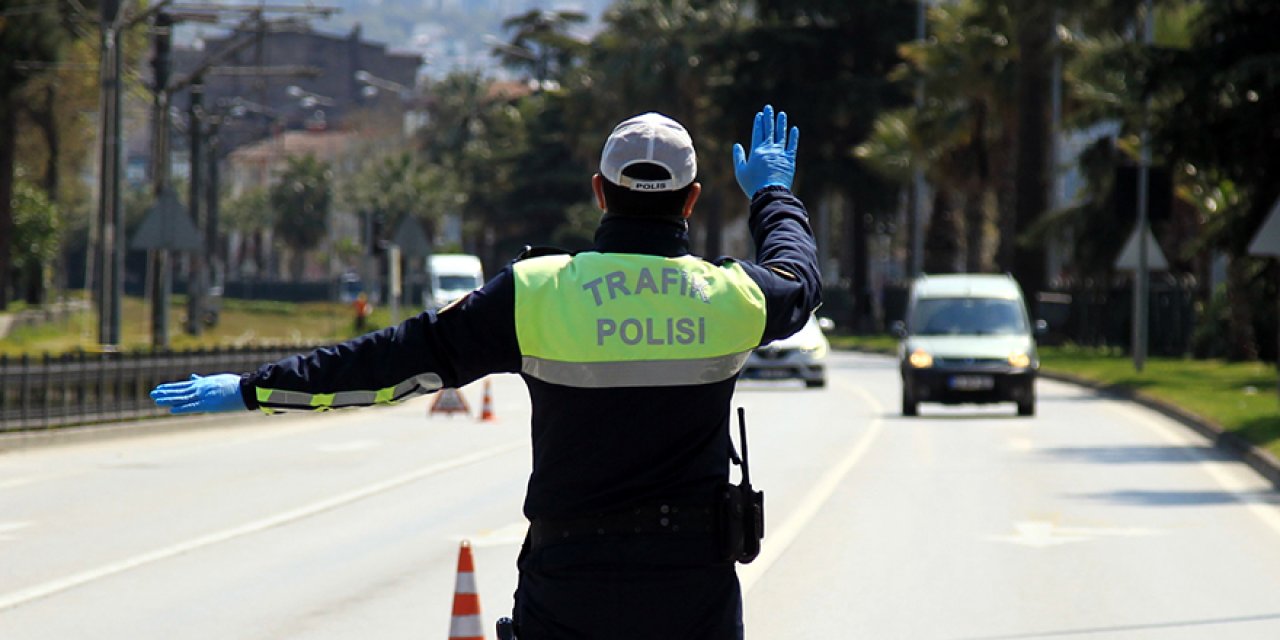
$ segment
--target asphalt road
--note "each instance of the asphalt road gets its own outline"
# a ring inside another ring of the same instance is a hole
[[[1135,639],[1280,639],[1280,493],[1245,466],[1217,452],[1198,436],[1154,413],[1061,384],[1041,380],[1038,417],[1016,418],[1012,406],[948,408],[924,404],[917,419],[897,416],[899,386],[891,359],[835,353],[828,388],[810,391],[789,383],[742,383],[737,399],[748,411],[754,480],[767,494],[767,536],[761,558],[740,572],[746,598],[748,639],[865,638],[874,640]],[[446,638],[460,539],[471,540],[486,628],[510,607],[515,558],[525,525],[519,511],[529,462],[528,402],[518,377],[492,377],[495,421],[427,415],[428,398],[393,407],[310,415],[207,417],[179,421],[176,429],[15,448],[0,453],[0,639]],[[476,414],[483,390],[475,384],[463,392]]]

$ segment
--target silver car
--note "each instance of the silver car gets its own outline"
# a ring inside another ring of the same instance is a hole
[[[744,379],[772,380],[797,379],[804,381],[806,387],[817,388],[826,386],[825,360],[830,350],[829,342],[824,334],[824,328],[830,328],[832,321],[811,316],[804,327],[789,337],[777,340],[757,348],[749,356],[741,376]]]

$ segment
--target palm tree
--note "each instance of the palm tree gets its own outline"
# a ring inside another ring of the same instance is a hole
[[[963,220],[964,270],[977,273],[991,270],[989,228],[998,208],[1002,219],[1009,219],[1010,209],[999,194],[1007,191],[1013,127],[1013,75],[1017,59],[1009,34],[1012,26],[1007,13],[988,3],[966,0],[934,6],[930,11],[930,40],[902,45],[901,50],[906,63],[892,77],[910,87],[922,81],[927,99],[923,108],[888,112],[880,116],[870,138],[856,150],[857,155],[889,178],[905,183],[913,166],[920,162],[934,190],[943,194],[934,204],[959,204],[964,217],[958,219],[948,211],[935,211],[934,224],[953,225]],[[960,235],[960,228],[939,235]]]
[[[504,66],[528,71],[532,80],[540,87],[550,82],[559,83],[575,62],[587,48],[587,44],[570,33],[571,26],[585,24],[588,15],[578,11],[564,10],[547,11],[534,8],[523,14],[515,15],[504,20],[502,24],[504,31],[512,32],[509,43],[495,45],[492,50]]]
[[[504,195],[511,192],[512,174],[519,168],[514,161],[527,147],[528,134],[527,125],[518,107],[520,94],[512,95],[498,90],[501,86],[477,74],[454,73],[430,89],[434,99],[430,108],[431,126],[421,132],[417,141],[421,161],[428,165],[437,166],[449,176],[451,199],[441,204],[463,215],[464,244],[471,248],[491,265],[500,259],[494,252],[492,231],[497,232],[502,218],[501,201]]]
[[[1257,317],[1277,299],[1276,287],[1259,286],[1260,274],[1265,273],[1262,261],[1248,255],[1249,242],[1280,194],[1280,157],[1273,149],[1280,126],[1280,79],[1274,71],[1277,52],[1275,34],[1280,28],[1280,15],[1267,3],[1203,3],[1192,21],[1190,46],[1185,49],[1157,48],[1140,52],[1138,90],[1150,95],[1152,136],[1156,154],[1179,162],[1189,194],[1205,219],[1204,240],[1229,257],[1227,295],[1230,311],[1231,358],[1252,359],[1259,354]],[[1233,193],[1223,206],[1209,207],[1214,200],[1197,194],[1197,180],[1199,193]]]
[[[261,187],[247,190],[228,200],[222,208],[221,215],[221,222],[236,238],[238,260],[234,260],[235,277],[241,277],[260,274],[265,270],[268,256],[266,248],[268,234],[275,225],[276,214],[270,203],[270,197],[268,189]]]
[[[327,233],[329,212],[332,200],[332,173],[327,164],[309,154],[301,157],[292,157],[288,159],[286,168],[279,180],[270,190],[270,203],[277,216],[274,232],[291,250],[291,274],[296,281],[302,279],[306,252],[316,248]]]
[[[634,0],[615,4],[604,16],[605,27],[593,40],[590,55],[583,68],[569,79],[572,93],[566,107],[565,121],[578,124],[577,140],[581,141],[580,155],[587,158],[599,153],[601,134],[626,117],[648,111],[658,111],[678,120],[687,128],[698,147],[700,157],[710,159],[700,164],[699,181],[707,186],[693,222],[703,236],[703,252],[708,255],[722,254],[721,221],[725,195],[736,189],[731,169],[718,159],[729,157],[730,140],[718,136],[712,123],[722,121],[729,108],[749,114],[748,108],[718,100],[713,91],[715,84],[730,81],[721,65],[725,42],[745,27],[744,0]]]

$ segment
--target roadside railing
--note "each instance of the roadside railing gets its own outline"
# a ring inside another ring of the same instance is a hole
[[[167,410],[154,406],[148,392],[158,383],[186,379],[191,373],[204,374],[251,371],[266,363],[307,350],[306,346],[270,346],[173,352],[95,353],[9,357],[0,354],[0,433],[125,420],[166,414]]]

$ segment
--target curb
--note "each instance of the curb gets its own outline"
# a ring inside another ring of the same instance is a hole
[[[1105,384],[1068,374],[1040,369],[1039,376],[1049,379],[1088,388],[1103,396],[1134,402],[1188,427],[1211,440],[1216,448],[1235,455],[1280,490],[1280,460],[1266,451],[1249,442],[1237,434],[1226,430],[1217,423],[1179,407],[1126,387]]]
[[[184,419],[163,416],[149,419],[138,419],[115,423],[109,422],[43,429],[29,429],[0,433],[0,454],[24,449],[77,444],[87,442],[95,442],[142,435],[163,434],[196,427],[208,427],[212,421],[209,416],[193,416]]]
[[[151,418],[129,420],[122,422],[110,422],[44,429],[23,430],[0,433],[0,455],[28,449],[71,445],[140,436],[157,435],[200,429],[237,429],[246,424],[235,414],[216,413],[183,416],[161,415]],[[280,422],[315,415],[309,412],[297,412],[283,415],[275,419]]]

